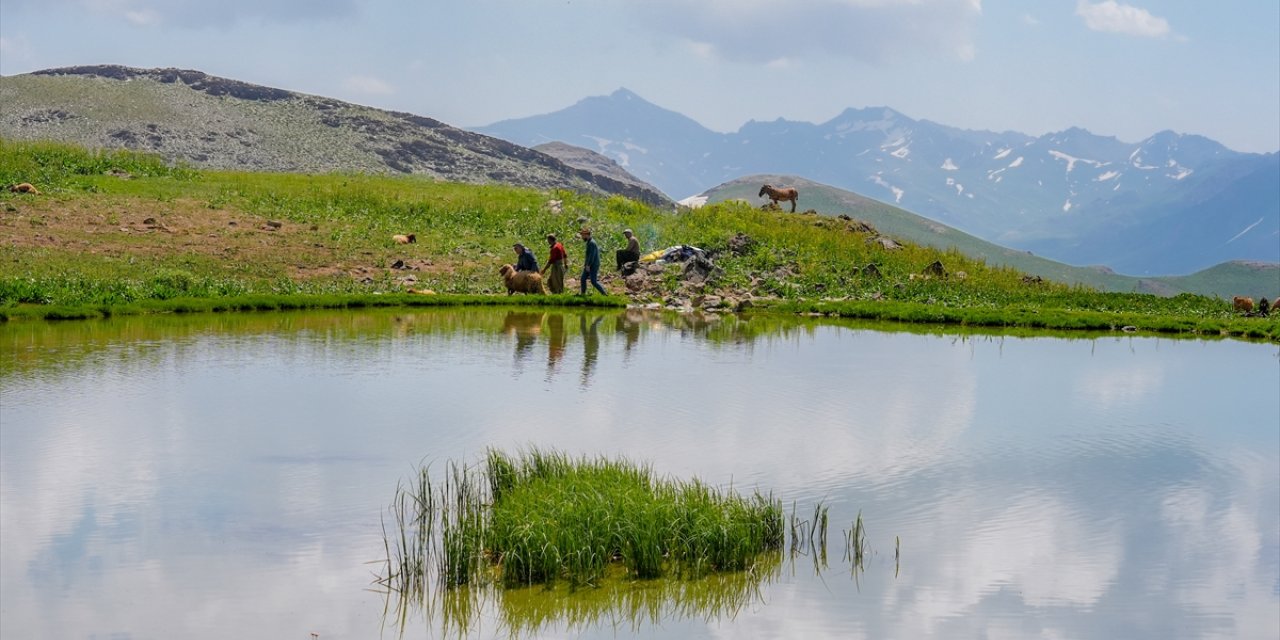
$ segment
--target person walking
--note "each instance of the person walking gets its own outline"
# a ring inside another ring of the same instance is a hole
[[[513,246],[515,252],[518,257],[515,267],[517,272],[527,271],[534,272],[538,272],[539,270],[536,259],[532,252],[520,243],[515,243]]]
[[[567,255],[562,243],[558,242],[555,234],[548,234],[546,238],[550,247],[547,262],[541,273],[545,276],[548,290],[553,294],[559,294],[564,292],[564,283],[567,267]]]
[[[599,284],[598,279],[600,267],[600,250],[593,238],[589,228],[585,228],[580,231],[580,235],[585,243],[584,267],[580,279],[580,295],[585,295],[588,280],[603,295],[608,295],[607,291]]]

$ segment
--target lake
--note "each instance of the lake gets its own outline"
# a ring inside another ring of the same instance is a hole
[[[769,317],[705,318],[620,310],[443,309],[154,317],[59,323],[14,322],[0,327],[0,637],[10,638],[301,638],[453,637],[461,631],[430,611],[408,610],[402,629],[373,583],[386,556],[382,526],[397,486],[424,463],[442,471],[449,461],[478,462],[490,446],[515,452],[529,446],[648,462],[657,474],[774,495],[802,515],[820,503],[829,507],[831,548],[825,565],[812,553],[785,556],[748,586],[646,582],[571,594],[537,589],[480,597],[469,614],[467,637],[874,638],[1280,638],[1280,349],[1274,344],[1119,335],[996,335],[932,328]],[[870,555],[860,569],[843,557],[843,536],[860,512]]]

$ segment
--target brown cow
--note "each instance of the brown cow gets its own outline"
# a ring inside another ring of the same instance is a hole
[[[1235,296],[1232,301],[1234,310],[1247,314],[1252,312],[1254,309],[1254,302],[1251,297],[1239,296]]]

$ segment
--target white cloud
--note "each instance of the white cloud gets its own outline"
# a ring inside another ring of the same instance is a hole
[[[1110,0],[1092,4],[1086,0],[1078,0],[1076,14],[1084,19],[1086,25],[1090,30],[1145,37],[1164,37],[1170,35],[1171,30],[1167,20],[1154,16],[1147,10]]]
[[[124,12],[125,18],[131,23],[140,26],[156,26],[162,23],[161,15],[152,9],[143,9],[141,10],[129,10]]]
[[[656,0],[632,5],[638,19],[655,32],[673,36],[709,48],[700,50],[704,55],[712,51],[721,59],[752,64],[764,64],[784,58],[793,64],[810,54],[843,57],[875,62],[891,61],[910,56],[934,56],[968,61],[976,55],[971,32],[982,12],[979,0],[822,0],[797,4],[786,0]]]
[[[6,5],[12,4],[15,9],[29,7],[38,10],[66,7],[119,17],[132,24],[143,26],[172,25],[189,28],[203,28],[207,27],[228,28],[243,22],[264,22],[281,24],[304,23],[350,16],[357,13],[358,0],[222,0],[215,2],[204,0],[5,0]]]
[[[395,93],[395,88],[388,83],[376,77],[370,76],[355,75],[346,77],[343,81],[343,88],[348,91],[362,94],[381,95],[389,95]]]

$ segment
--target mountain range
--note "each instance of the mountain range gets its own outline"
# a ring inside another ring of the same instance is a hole
[[[792,121],[748,122],[735,132],[718,133],[681,114],[653,105],[631,91],[622,88],[610,95],[587,98],[558,112],[493,123],[476,131],[528,146],[557,141],[590,149],[613,159],[624,169],[675,198],[698,194],[747,174],[796,175],[893,204],[992,242],[1076,265],[1102,264],[1132,275],[1185,274],[1231,260],[1280,261],[1280,154],[1237,153],[1207,138],[1165,131],[1133,144],[1074,128],[1037,137],[1014,132],[970,131],[910,118],[887,107],[849,109],[823,124]]]

